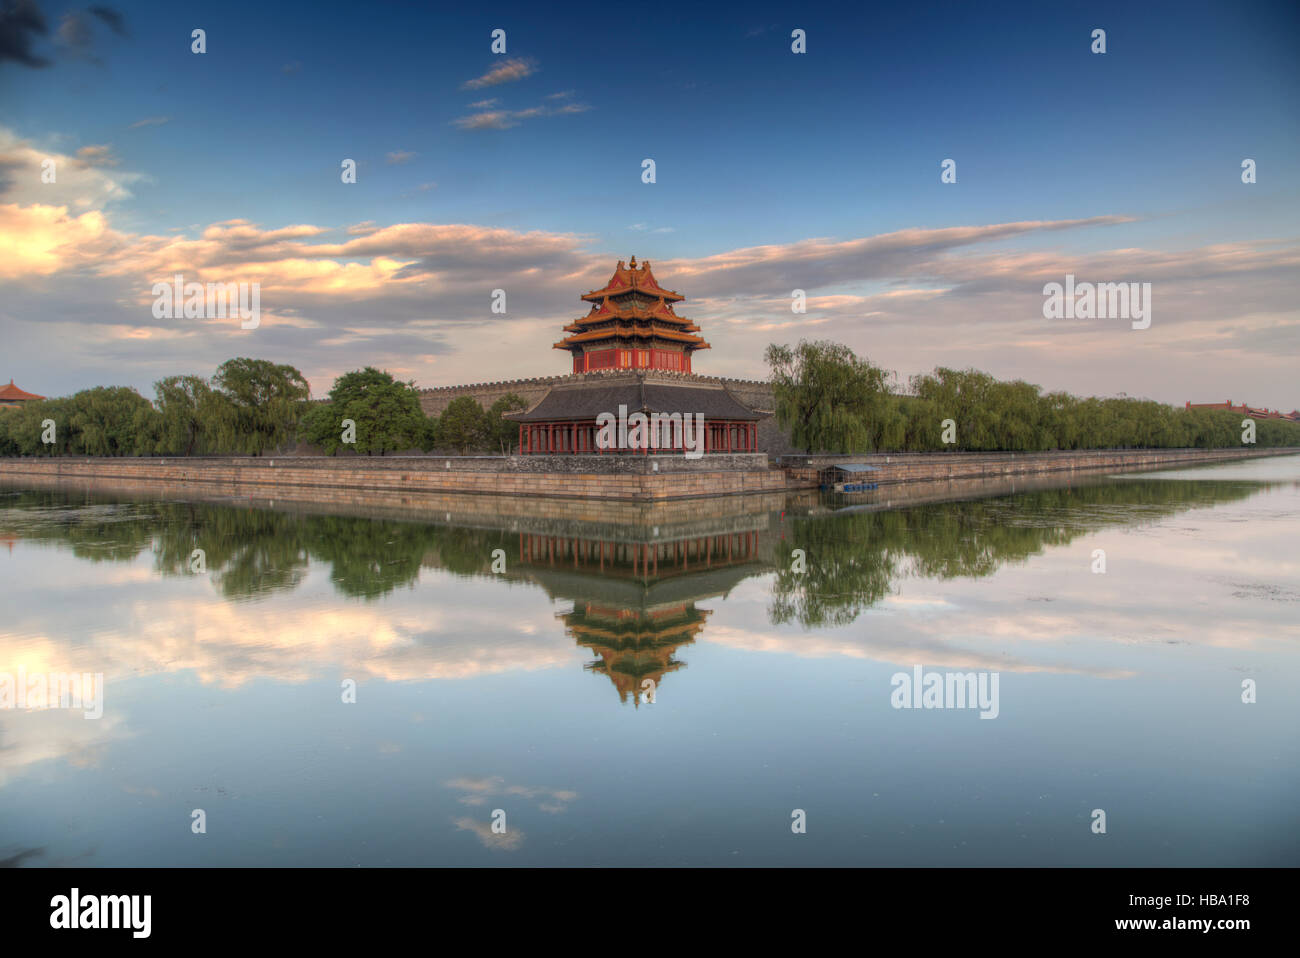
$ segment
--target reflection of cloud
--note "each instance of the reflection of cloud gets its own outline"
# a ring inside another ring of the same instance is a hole
[[[298,683],[346,675],[360,680],[402,681],[461,680],[487,675],[569,666],[575,654],[564,636],[546,628],[529,634],[518,626],[528,615],[511,612],[512,624],[503,622],[501,608],[489,600],[492,583],[455,583],[428,569],[417,594],[396,596],[388,605],[344,604],[336,607],[302,608],[289,597],[253,605],[212,597],[206,582],[167,580],[172,589],[159,596],[156,576],[138,574],[148,569],[149,557],[141,557],[132,564],[106,564],[81,568],[92,576],[85,586],[104,596],[95,606],[95,628],[88,630],[84,620],[89,610],[68,603],[57,578],[43,586],[32,580],[29,594],[33,600],[11,614],[0,634],[0,671],[14,672],[20,663],[30,672],[103,672],[109,692],[105,706],[111,712],[113,679],[126,676],[192,671],[206,684],[235,689],[258,677]],[[301,589],[311,592],[313,575],[325,579],[326,566],[313,566]],[[83,645],[68,644],[60,638],[90,632],[92,637]],[[454,590],[465,604],[443,603],[443,590]],[[539,615],[550,619],[538,596]]]
[[[477,806],[486,804],[489,798],[495,795],[524,797],[537,803],[539,809],[554,814],[566,811],[568,802],[578,799],[578,792],[539,786],[507,785],[502,777],[477,778],[463,777],[446,782],[446,787],[466,793],[457,800],[463,804]]]
[[[516,828],[508,826],[506,833],[496,833],[492,831],[490,823],[477,821],[467,818],[459,818],[452,820],[458,829],[473,832],[487,848],[497,851],[516,851],[522,844],[525,837],[523,832]]]
[[[866,638],[819,632],[793,634],[724,627],[712,623],[706,637],[709,642],[747,651],[795,655],[801,658],[843,657],[906,664],[920,662],[937,667],[1028,673],[1082,674],[1100,678],[1130,678],[1136,673],[1126,669],[1104,669],[1045,664],[1012,658],[1005,653],[984,652],[950,645],[945,637],[951,633],[938,629],[928,639],[917,635],[924,630],[910,622],[905,630],[894,630],[895,638]],[[953,625],[945,620],[945,629]],[[968,627],[964,634],[971,635]]]
[[[111,745],[130,736],[120,713],[111,714],[107,711],[99,720],[86,720],[81,710],[52,709],[23,711],[0,710],[0,789],[11,781],[28,774],[44,763],[52,761],[64,761],[75,768],[97,767],[105,750]],[[106,696],[106,705],[111,707],[111,699]]]

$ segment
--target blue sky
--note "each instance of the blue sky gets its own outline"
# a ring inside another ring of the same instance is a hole
[[[528,5],[176,4],[118,4],[122,28],[78,5],[38,3],[47,30],[22,32],[27,52],[47,67],[0,57],[0,172],[22,170],[39,153],[80,162],[92,200],[8,185],[7,244],[21,244],[35,205],[102,215],[82,256],[0,274],[11,293],[0,320],[13,348],[5,375],[48,395],[113,380],[142,389],[166,372],[207,371],[232,354],[256,354],[301,366],[321,393],[336,374],[369,361],[429,385],[565,372],[565,355],[548,351],[560,324],[581,314],[577,295],[603,280],[619,257],[650,258],[715,345],[697,371],[762,377],[762,345],[805,335],[839,339],[905,376],[938,364],[971,366],[1077,392],[1123,392],[1180,402],[1192,387],[1255,403],[1295,407],[1297,175],[1300,152],[1300,7],[1293,3],[808,5]],[[214,235],[202,250],[161,250],[157,237],[198,240],[214,225],[235,220],[264,235],[307,224],[314,250],[258,245],[255,261],[306,260],[367,270],[385,280],[310,288],[297,276],[282,289],[260,272],[271,321],[241,340],[228,330],[157,328],[141,296],[179,265],[198,279],[235,260],[229,235]],[[1127,324],[1043,330],[1040,277],[1093,270],[1097,281],[1152,281],[1162,302],[1147,340],[1119,342]],[[982,235],[972,241],[917,235],[882,255],[850,244],[901,232],[1055,223]],[[336,249],[351,237],[401,224],[429,225],[437,241]],[[509,316],[493,317],[475,305],[495,286],[518,292]],[[795,323],[787,306],[793,285],[809,290],[810,316]],[[925,315],[896,310],[880,295],[911,290]],[[1257,160],[1258,183],[1240,183],[1242,158]],[[344,157],[358,161],[357,184],[339,182]],[[189,52],[193,28],[207,30],[207,53]],[[807,30],[807,54],[790,52],[792,29]],[[957,161],[957,184],[939,183],[944,158]],[[506,29],[507,53],[489,51],[492,29]],[[1106,29],[1107,53],[1092,54],[1090,32]],[[972,266],[1004,279],[1001,291],[973,277]],[[655,159],[657,183],[641,183],[641,160]],[[393,278],[428,280],[394,296]],[[466,227],[459,239],[438,232],[448,224]]]

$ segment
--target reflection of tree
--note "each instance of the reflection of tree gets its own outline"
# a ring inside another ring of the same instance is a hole
[[[436,553],[437,566],[460,576],[471,576],[487,574],[491,566],[491,552],[496,549],[503,549],[510,556],[515,537],[503,530],[489,530],[459,527],[441,527],[431,530],[432,534],[429,540],[429,548]]]
[[[429,543],[431,527],[416,524],[337,516],[309,516],[296,519],[302,526],[307,546],[313,558],[331,563],[331,580],[340,592],[349,596],[373,599],[388,594],[400,586],[412,584],[418,577],[422,559]]]
[[[892,591],[892,582],[908,574],[929,578],[984,577],[1010,562],[1022,562],[1049,546],[1065,545],[1077,537],[1111,525],[1130,525],[1162,518],[1182,510],[1242,499],[1258,490],[1258,484],[1228,481],[1141,480],[1026,492],[1010,496],[872,512],[835,513],[793,522],[779,554],[769,618],[776,624],[793,621],[807,627],[847,624]],[[806,572],[793,572],[789,553],[798,547],[806,553]]]
[[[795,621],[805,626],[850,624],[864,610],[889,593],[898,560],[897,535],[892,533],[893,545],[887,544],[881,528],[897,524],[898,513],[880,512],[838,516],[827,516],[794,523],[790,528],[789,547],[778,554],[777,571],[769,617],[774,624]],[[793,572],[794,561],[785,557],[796,548],[805,551],[806,571]]]
[[[66,544],[78,558],[94,561],[130,561],[148,548],[155,528],[146,515],[147,506],[134,505],[125,510],[93,503],[82,496],[73,496],[53,490],[22,491],[0,497],[0,509],[8,511],[0,521],[0,534],[23,540]]]
[[[194,549],[203,549],[204,564],[223,596],[234,599],[258,597],[295,589],[306,575],[307,559],[301,526],[293,516],[266,510],[215,506],[192,503],[163,503],[155,507],[155,567],[165,574],[176,576],[190,572]]]
[[[130,562],[152,545],[157,570],[164,575],[190,575],[192,551],[202,548],[206,568],[223,596],[237,600],[293,590],[303,581],[310,560],[330,563],[330,579],[343,595],[374,600],[417,580],[422,562],[462,576],[490,575],[492,550],[502,547],[509,557],[509,580],[520,563],[535,578],[541,566],[571,567],[576,563],[591,582],[667,576],[691,586],[674,600],[695,596],[701,578],[735,562],[752,567],[734,573],[743,577],[763,568],[757,533],[690,536],[672,542],[595,548],[552,537],[544,562],[513,532],[351,516],[298,514],[231,504],[144,501],[123,503],[110,495],[56,489],[5,493],[0,499],[0,538],[64,544],[79,558]],[[1151,522],[1182,510],[1242,499],[1261,488],[1256,482],[1143,480],[1023,492],[1011,496],[873,511],[831,513],[783,523],[787,534],[772,558],[776,573],[769,615],[773,623],[796,622],[806,627],[847,624],[892,591],[895,581],[908,574],[933,578],[980,577],[1107,526]],[[792,572],[790,552],[798,547],[806,553],[806,572]],[[608,647],[625,653],[646,643],[621,636]],[[631,676],[651,667],[649,660],[627,667]],[[588,583],[574,597],[589,602],[594,596]],[[589,609],[577,618],[596,622]],[[639,608],[643,601],[613,608]]]
[[[10,510],[0,522],[0,534],[12,534],[15,539],[67,544],[80,559],[132,561],[152,544],[156,569],[165,576],[191,575],[194,550],[202,549],[204,567],[223,596],[238,600],[294,590],[305,577],[310,560],[330,563],[330,579],[340,593],[353,597],[375,599],[416,581],[422,563],[430,554],[438,557],[440,565],[460,575],[488,574],[493,549],[507,547],[514,537],[504,531],[441,527],[414,522],[331,515],[301,515],[245,506],[189,502],[116,503],[108,496],[98,505],[84,495],[60,490],[21,491],[0,499],[0,508]]]

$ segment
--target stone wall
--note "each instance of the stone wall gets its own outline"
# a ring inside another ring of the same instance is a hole
[[[680,457],[558,457],[490,457],[337,459],[333,457],[275,458],[52,458],[0,459],[0,478],[19,481],[26,477],[86,478],[110,481],[220,483],[253,490],[284,488],[360,489],[417,494],[452,492],[604,500],[650,501],[783,491],[786,481],[782,472],[760,468],[733,467],[725,471],[709,457],[693,461]],[[543,463],[529,461],[545,458],[575,471],[542,471]],[[674,461],[678,468],[653,471],[653,459]],[[716,458],[765,460],[760,454]],[[578,473],[582,459],[592,470]]]
[[[124,497],[148,500],[198,500],[307,514],[332,514],[427,522],[442,525],[547,535],[577,536],[615,541],[644,542],[766,528],[770,517],[784,509],[788,497],[783,490],[750,495],[734,495],[712,501],[703,511],[697,501],[685,499],[641,501],[492,496],[462,492],[427,492],[345,487],[250,486],[246,484],[219,482],[136,481],[101,478],[26,475],[17,481],[24,488],[74,490],[92,500],[112,501]],[[0,471],[0,489],[5,488],[4,472]]]
[[[368,457],[347,459],[334,457],[58,458],[0,459],[0,479],[20,482],[29,478],[84,479],[106,484],[131,482],[215,484],[244,494],[273,495],[280,489],[352,490],[409,497],[456,493],[604,501],[645,502],[778,492],[817,485],[821,468],[836,462],[858,462],[882,468],[868,480],[882,485],[1109,471],[1129,471],[1300,453],[1300,448],[1252,450],[1120,450],[1013,454],[1009,453],[886,454],[862,456],[783,456],[780,469],[767,469],[764,454],[723,454],[690,461],[681,456]]]

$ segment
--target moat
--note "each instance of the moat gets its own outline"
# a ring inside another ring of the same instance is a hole
[[[1290,693],[1300,678],[1300,455],[1133,475],[996,485],[912,503],[785,492],[648,506],[446,496],[436,509],[340,500],[290,502],[173,485],[130,492],[67,484],[0,484],[0,556],[7,614],[0,628],[0,673],[73,672],[103,675],[102,718],[67,709],[0,709],[0,860],[27,865],[1297,865],[1300,705]],[[897,708],[890,677],[916,670],[998,676],[993,721],[969,708]],[[794,809],[806,812],[807,834],[791,833]],[[207,834],[191,833],[193,810],[205,811]],[[1089,827],[1099,807],[1109,820],[1104,836]],[[505,834],[490,828],[498,808],[510,821]]]

